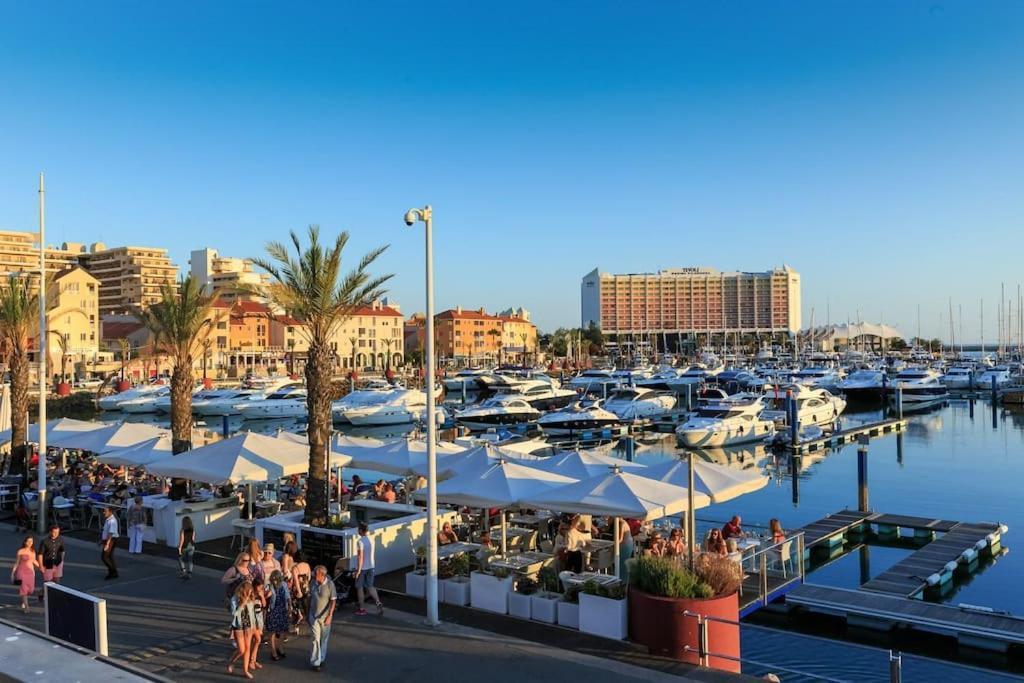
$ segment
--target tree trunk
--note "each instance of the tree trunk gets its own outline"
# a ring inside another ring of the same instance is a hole
[[[332,426],[331,405],[332,349],[325,343],[310,343],[305,369],[307,392],[309,465],[304,523],[316,526],[325,526],[328,518],[327,471],[326,454]]]
[[[191,363],[185,362],[176,362],[171,379],[171,418],[172,440],[172,453],[177,454],[182,453],[191,449],[192,423],[192,398],[193,376]]]
[[[12,430],[11,443],[12,449],[25,443],[27,439],[27,429],[29,398],[29,365],[24,347],[12,349],[9,362],[9,366],[11,378],[11,412]]]

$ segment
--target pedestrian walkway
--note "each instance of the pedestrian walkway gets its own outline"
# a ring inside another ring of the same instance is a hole
[[[420,616],[389,609],[383,617],[355,617],[349,604],[336,614],[328,658],[319,676],[331,680],[409,681],[444,675],[445,680],[470,680],[484,676],[489,683],[580,679],[592,683],[631,681],[733,680],[737,677],[702,671],[689,672],[685,678],[622,662],[452,624],[432,628],[424,627]],[[176,681],[230,681],[224,666],[231,651],[219,571],[197,567],[191,582],[178,579],[176,562],[167,558],[129,555],[118,548],[119,580],[105,581],[98,545],[69,538],[64,584],[107,599],[109,655]],[[274,663],[265,649],[260,658],[264,668],[256,673],[256,680],[291,682],[313,679],[318,675],[308,670],[309,638],[293,636],[285,646],[286,659]],[[0,617],[43,631],[42,606],[35,602],[29,615],[20,613],[15,586],[0,586]],[[0,554],[12,555],[23,537],[7,525],[0,525]]]

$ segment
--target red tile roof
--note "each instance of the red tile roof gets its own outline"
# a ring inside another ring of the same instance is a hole
[[[139,322],[104,322],[101,326],[101,335],[103,340],[112,340],[126,337],[144,328],[144,325]]]
[[[387,306],[383,306],[376,308],[370,306],[358,308],[351,315],[358,316],[383,316],[402,317],[402,315],[399,311]]]
[[[480,312],[479,310],[465,310],[459,311],[455,309],[449,309],[438,314],[434,317],[444,319],[465,319],[488,320],[496,321],[501,319],[499,317]]]

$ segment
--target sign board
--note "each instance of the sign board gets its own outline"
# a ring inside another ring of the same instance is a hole
[[[45,613],[45,634],[93,651],[104,656],[108,656],[106,602],[103,599],[47,581],[44,585]]]

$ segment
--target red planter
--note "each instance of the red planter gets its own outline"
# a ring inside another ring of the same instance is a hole
[[[71,385],[66,382],[61,382],[56,385],[56,391],[58,396],[66,396],[70,395],[71,391]]]
[[[131,383],[126,380],[122,380],[117,383],[116,388],[118,393],[126,391],[131,388]]]
[[[697,652],[698,642],[697,618],[683,615],[686,611],[738,623],[708,622],[708,645],[710,653],[740,658],[739,604],[737,594],[704,600],[665,598],[651,595],[630,587],[629,592],[629,634],[631,640],[647,647],[651,654],[667,656],[693,664],[699,664]],[[739,662],[717,656],[709,656],[708,667],[739,673],[741,668]],[[686,652],[686,647],[692,648],[694,652]]]
[[[213,388],[213,381],[211,378],[207,377],[203,379],[203,387],[208,390]]]

